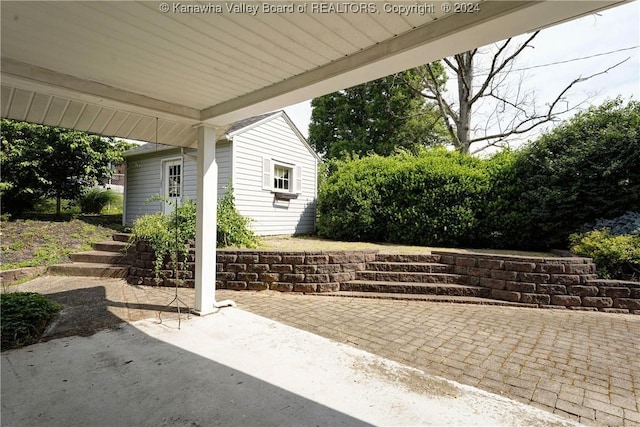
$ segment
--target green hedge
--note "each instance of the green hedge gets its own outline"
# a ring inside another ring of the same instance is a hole
[[[582,226],[602,218],[610,218],[618,216],[629,210],[640,211],[640,102],[630,102],[626,106],[618,99],[580,113],[518,152],[508,165],[499,171],[493,178],[495,189],[492,196],[493,217],[489,230],[500,237],[499,243],[505,246],[528,249],[556,247],[567,247],[569,235],[580,230]]]
[[[526,249],[568,248],[568,236],[598,219],[616,217],[627,211],[640,211],[640,102],[629,102],[626,106],[618,99],[580,113],[519,151],[504,151],[488,159],[479,159],[441,149],[423,150],[416,155],[400,154],[389,157],[374,156],[330,163],[320,188],[318,206],[318,231],[321,236],[337,239],[446,246],[475,246]]]
[[[372,156],[345,162],[326,180],[320,192],[318,206],[319,217],[318,226],[319,234],[326,237],[348,240],[378,241],[426,245],[456,245],[469,244],[475,240],[480,223],[478,216],[480,205],[485,198],[489,185],[488,177],[481,166],[481,160],[442,149],[420,151],[416,156],[404,153],[389,157]]]

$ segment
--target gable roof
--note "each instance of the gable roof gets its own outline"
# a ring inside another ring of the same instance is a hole
[[[278,116],[282,116],[303,144],[318,161],[321,161],[320,156],[311,148],[306,139],[288,116],[284,110],[280,110],[251,117],[246,119],[240,120],[232,124],[218,140],[228,139],[234,135],[231,134],[237,134],[254,126],[256,126],[261,122]],[[150,142],[128,150],[122,154],[125,157],[129,157],[163,151],[173,150],[179,148],[175,146]]]
[[[280,113],[280,111],[276,111],[274,112],[268,113],[251,117],[246,119],[237,121],[230,126],[225,133],[227,135],[238,131],[242,129],[250,126],[260,121],[276,114]]]

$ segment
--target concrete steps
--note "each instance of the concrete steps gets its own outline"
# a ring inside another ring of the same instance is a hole
[[[115,252],[125,252],[129,245],[127,242],[117,241],[106,241],[92,244],[94,251]]]
[[[123,278],[127,277],[129,269],[129,265],[116,265],[96,263],[74,262],[73,263],[53,265],[49,267],[47,271],[49,275],[68,276],[100,277],[103,278]]]
[[[128,264],[129,259],[126,254],[119,252],[95,251],[87,251],[71,254],[70,255],[71,261],[75,263],[87,263],[110,264]]]
[[[456,274],[444,273],[432,273],[410,272],[389,272],[367,271],[359,271],[355,273],[355,280],[387,282],[399,282],[422,283],[458,283],[460,280],[460,276]]]
[[[407,264],[412,263],[437,263],[440,259],[440,255],[428,254],[376,254],[376,258],[375,262],[398,263],[403,263]]]
[[[118,233],[113,235],[113,240],[95,243],[92,251],[88,251],[76,253],[70,255],[71,263],[60,264],[49,266],[47,273],[51,275],[68,276],[76,276],[110,278],[127,278],[131,260],[127,253],[129,235],[124,233]]]
[[[112,240],[120,242],[129,242],[129,240],[131,236],[131,234],[127,233],[116,233],[112,235]]]

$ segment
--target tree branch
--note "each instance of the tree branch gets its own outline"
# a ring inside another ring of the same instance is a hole
[[[445,57],[443,60],[447,66],[451,68],[456,74],[458,73],[458,69],[450,60],[450,59]]]
[[[511,40],[509,39],[499,48],[498,52],[494,55],[489,73],[484,82],[476,94],[471,100],[472,104],[483,95],[493,78],[499,73],[523,51],[535,37],[539,34],[540,30],[538,30],[531,35],[515,52],[505,59],[496,67],[499,56],[507,47]]]
[[[600,72],[584,77],[580,77],[573,80],[570,84],[565,87],[549,106],[548,111],[544,114],[535,114],[528,117],[509,131],[475,138],[470,141],[471,144],[483,141],[495,140],[481,148],[474,150],[471,154],[475,154],[491,146],[494,146],[505,140],[507,137],[526,133],[541,125],[555,120],[558,115],[566,113],[578,107],[567,108],[562,111],[555,111],[558,104],[564,99],[564,95],[574,86],[579,83],[586,81],[594,77],[605,74],[622,64],[630,59],[629,57],[624,60]],[[511,102],[492,94],[493,97],[523,112],[528,116],[528,113],[517,105]]]
[[[455,130],[449,121],[448,117],[454,117],[454,121],[457,116],[456,113],[452,110],[451,106],[445,101],[439,88],[435,84],[430,87],[436,98],[436,102],[445,123],[448,132],[454,143],[454,145],[459,146],[460,142],[456,134]],[[431,67],[428,63],[426,67],[428,73],[431,79],[431,81],[436,82],[435,76]]]
[[[553,109],[560,100],[562,100],[562,96],[576,84],[586,81],[594,77],[607,73],[611,70],[622,64],[631,58],[627,56],[627,58],[601,72],[593,74],[589,76],[585,77],[580,77],[571,82],[558,96],[552,103],[550,107],[549,111],[550,115]]]

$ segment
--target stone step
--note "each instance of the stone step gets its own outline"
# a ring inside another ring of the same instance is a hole
[[[537,304],[529,304],[519,303],[483,298],[468,296],[435,295],[421,294],[408,294],[394,293],[372,292],[342,291],[334,292],[314,293],[308,295],[321,296],[348,297],[357,298],[385,299],[392,300],[400,300],[419,301],[432,302],[455,303],[468,304],[491,305],[515,307],[537,308]]]
[[[115,241],[124,242],[129,242],[129,240],[132,235],[133,234],[127,233],[115,233],[112,235],[112,239]]]
[[[125,252],[129,246],[128,242],[116,241],[107,241],[95,243],[92,246],[95,251],[116,252]]]
[[[379,293],[395,293],[439,295],[454,296],[468,296],[484,298],[490,296],[490,289],[476,286],[471,286],[447,283],[420,283],[398,282],[389,282],[358,280],[355,280],[340,284],[340,291],[370,292]]]
[[[409,272],[432,273],[452,273],[455,266],[436,263],[421,263],[417,262],[413,263],[397,262],[383,262],[377,261],[375,262],[371,262],[366,264],[367,271],[386,272]]]
[[[595,279],[586,281],[585,285],[589,286],[608,287],[621,287],[636,288],[640,288],[640,282],[636,282],[620,280],[608,279],[599,279]]]
[[[120,252],[92,251],[82,252],[69,254],[71,261],[76,262],[103,264],[129,264],[131,258],[127,255]]]
[[[52,265],[48,267],[47,273],[51,275],[66,276],[77,276],[109,278],[124,278],[128,276],[129,267],[125,265],[101,264],[93,263],[76,262],[72,263]]]
[[[355,273],[355,279],[358,280],[377,281],[382,282],[399,282],[422,283],[458,283],[460,280],[460,275],[455,274],[443,273],[404,272],[371,271],[359,271]]]
[[[382,262],[412,263],[437,263],[440,259],[440,255],[428,254],[381,254],[379,253],[375,255],[375,261]]]

